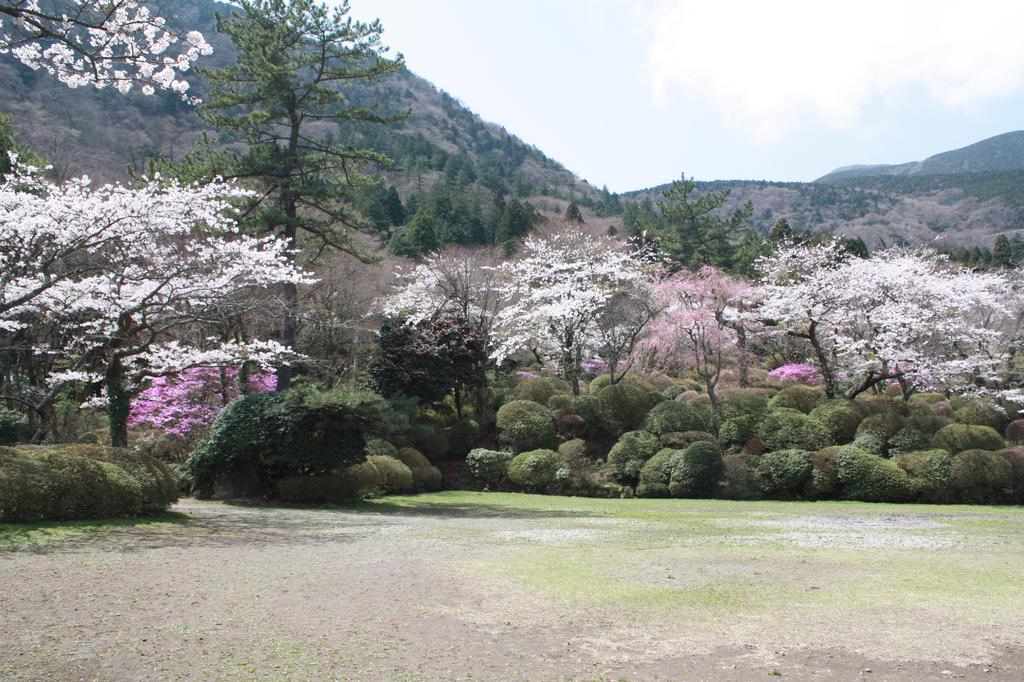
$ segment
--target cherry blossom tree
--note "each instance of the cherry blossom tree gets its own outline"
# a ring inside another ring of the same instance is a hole
[[[652,282],[652,268],[645,253],[634,250],[625,250],[616,242],[570,229],[548,238],[531,237],[526,240],[519,258],[499,266],[497,270],[501,277],[501,294],[508,302],[495,317],[494,330],[495,344],[492,356],[499,364],[520,350],[529,350],[544,364],[554,364],[575,394],[579,393],[581,362],[602,350],[598,322],[616,296],[636,288],[645,289]]]
[[[101,88],[111,86],[126,95],[137,83],[145,95],[153,94],[157,89],[175,92],[188,101],[197,101],[187,95],[189,83],[181,78],[200,56],[212,54],[212,49],[200,32],[190,30],[181,37],[168,26],[166,18],[154,13],[149,7],[134,0],[58,0],[51,2],[36,0],[0,0],[0,54],[9,54],[33,70],[43,69],[71,88],[90,86]]]
[[[83,381],[101,387],[111,425],[111,444],[126,445],[129,401],[146,377],[173,373],[194,366],[241,365],[248,362],[265,367],[293,354],[277,342],[211,339],[201,337],[204,320],[221,315],[226,308],[259,305],[253,293],[283,281],[307,284],[312,278],[291,264],[286,242],[275,238],[255,238],[239,234],[230,201],[248,194],[234,186],[217,181],[204,185],[184,185],[155,178],[136,189],[113,184],[94,189],[86,177],[55,186],[32,170],[17,166],[0,185],[0,330],[11,332],[40,319],[57,328],[59,343],[36,351],[53,356],[56,369],[49,375],[50,397],[70,383]]]
[[[1009,286],[1001,274],[975,272],[954,265],[944,257],[927,250],[892,249],[865,259],[844,255],[836,242],[813,246],[785,246],[759,263],[764,274],[766,299],[759,313],[788,334],[809,340],[829,397],[839,394],[841,378],[845,377],[844,394],[850,399],[884,382],[899,382],[907,398],[914,388],[942,386],[954,390],[963,389],[994,375],[999,366],[996,351],[1003,339],[999,324],[993,322],[1008,315],[1002,294]]]
[[[729,363],[747,364],[746,333],[755,327],[755,322],[749,312],[756,295],[754,288],[711,266],[704,266],[696,272],[681,271],[660,282],[655,289],[654,298],[664,306],[664,313],[653,322],[650,335],[641,345],[639,352],[656,365],[688,366],[695,369],[706,387],[713,414],[718,415],[717,387],[723,370]]]

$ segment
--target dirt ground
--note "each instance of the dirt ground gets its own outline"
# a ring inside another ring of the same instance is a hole
[[[172,521],[45,532],[0,532],[0,679],[7,680],[746,680],[767,678],[875,680],[1024,680],[1024,510],[854,505],[784,505],[674,501],[551,501],[530,496],[455,494],[413,497],[345,510],[251,507],[185,500]]]

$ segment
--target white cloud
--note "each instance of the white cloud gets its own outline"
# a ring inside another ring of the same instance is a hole
[[[645,12],[650,32],[649,61],[655,96],[662,96],[677,88],[688,94],[707,97],[716,105],[727,125],[747,130],[755,141],[773,141],[797,128],[802,117],[815,117],[840,130],[861,124],[863,110],[877,98],[922,90],[945,107],[968,109],[989,98],[1010,94],[1024,82],[1024,41],[1019,37],[1024,20],[1024,3],[902,0],[842,2],[831,0],[752,0],[658,0]]]

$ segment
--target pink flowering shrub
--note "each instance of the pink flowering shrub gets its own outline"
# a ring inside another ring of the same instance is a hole
[[[595,357],[582,361],[581,366],[582,370],[587,374],[598,375],[608,373],[609,369],[608,362],[600,358]]]
[[[793,363],[780,366],[768,374],[769,377],[778,381],[798,383],[810,386],[818,385],[822,383],[823,379],[818,369],[812,365],[804,363]]]
[[[155,377],[132,403],[129,415],[129,426],[155,428],[167,435],[189,438],[195,431],[207,428],[226,404],[239,397],[241,393],[238,383],[238,370],[234,368],[222,369],[211,367],[200,367],[186,370],[176,375]],[[276,375],[271,372],[252,373],[247,379],[250,392],[266,392],[276,389]]]

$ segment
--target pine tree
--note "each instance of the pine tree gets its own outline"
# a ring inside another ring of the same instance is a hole
[[[571,225],[578,226],[584,223],[583,217],[578,205],[573,201],[571,201],[568,206],[565,213],[565,221]]]
[[[353,233],[377,230],[340,199],[352,185],[367,182],[358,170],[367,163],[388,164],[388,158],[371,150],[355,148],[311,130],[326,121],[389,123],[395,120],[372,109],[349,105],[341,89],[353,81],[374,79],[403,69],[403,57],[388,58],[382,42],[380,21],[365,23],[348,19],[349,5],[346,0],[333,9],[315,0],[238,0],[230,17],[218,17],[218,30],[232,39],[238,63],[204,73],[212,87],[200,113],[205,122],[231,134],[246,144],[246,150],[227,160],[230,175],[255,184],[262,200],[249,211],[259,231],[276,233],[296,245],[299,235],[370,261],[352,239]],[[294,284],[283,287],[284,313],[280,340],[293,347],[297,336],[298,300]],[[289,366],[278,369],[278,390],[288,389],[292,377]]]
[[[1005,234],[1000,234],[996,238],[992,252],[992,263],[998,267],[1010,267],[1012,264],[1012,252],[1009,241]]]

